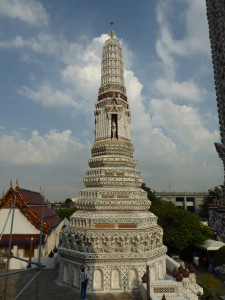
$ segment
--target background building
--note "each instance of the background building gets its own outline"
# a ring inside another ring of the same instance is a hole
[[[199,207],[202,203],[205,196],[209,194],[205,192],[181,192],[183,193],[177,192],[165,192],[161,191],[163,192],[155,192],[155,195],[165,201],[169,201],[173,203],[176,206],[183,209],[186,209],[192,212],[198,213],[199,209]]]
[[[225,67],[225,38],[224,34],[225,22],[225,0],[206,0],[207,12],[207,16],[209,28],[209,36],[211,45],[212,59],[214,71],[214,78],[215,82],[216,96],[218,111],[219,125],[220,129],[221,143],[215,143],[216,149],[223,163],[224,169],[224,177],[225,175]],[[223,185],[225,190],[225,177]]]
[[[225,241],[225,36],[224,32],[225,26],[225,0],[206,0],[207,12],[207,16],[209,28],[209,34],[211,46],[212,58],[213,65],[214,71],[214,75],[218,113],[220,132],[221,139],[221,143],[215,143],[216,149],[223,163],[224,169],[224,177],[223,190],[220,199],[220,203],[216,205],[212,205],[209,210],[209,224],[211,229],[217,231],[218,237]]]
[[[8,252],[10,233],[12,215],[12,211],[9,213],[14,200],[16,200],[14,215],[12,237],[12,244],[11,253],[17,257],[26,259],[30,258],[37,263],[39,252],[41,219],[42,204],[43,198],[40,193],[20,188],[18,184],[15,189],[11,186],[9,189],[0,201],[0,252],[3,254]],[[47,267],[54,268],[58,260],[58,254],[50,258],[49,257],[50,252],[58,248],[61,231],[65,224],[65,221],[60,219],[55,212],[50,209],[44,201],[43,214],[43,227],[41,244],[42,248],[41,254],[42,258],[42,263]],[[27,263],[12,257],[9,267],[11,269],[27,268]]]

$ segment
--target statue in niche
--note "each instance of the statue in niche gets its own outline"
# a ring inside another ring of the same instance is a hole
[[[115,139],[116,137],[116,125],[114,119],[112,122],[112,127],[111,125],[112,129],[112,138]]]
[[[111,119],[111,138],[113,139],[117,139],[118,135],[117,120],[117,114],[112,114]]]

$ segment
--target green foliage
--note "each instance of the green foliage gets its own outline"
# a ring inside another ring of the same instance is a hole
[[[151,190],[150,190],[148,194],[152,199],[152,204],[150,210],[153,213],[158,217],[158,224],[162,227],[164,232],[163,241],[166,246],[173,252],[181,252],[188,248],[193,246],[202,244],[205,240],[212,237],[212,232],[207,228],[201,224],[201,218],[195,214],[189,211],[177,208],[174,204],[162,200],[156,197],[152,197]]]
[[[225,246],[222,247],[215,252],[214,256],[214,260],[215,264],[219,266],[225,264]]]
[[[189,247],[195,245],[199,245],[203,243],[209,236],[203,228],[201,224],[201,219],[196,215],[186,210],[180,209],[176,207],[173,204],[162,201],[157,205],[153,205],[151,211],[158,216],[158,221],[159,225],[163,227],[164,233],[164,243],[171,249],[176,250],[180,252]]]
[[[72,202],[72,199],[71,198],[67,198],[65,201],[66,205],[67,204]]]
[[[199,298],[197,299],[206,300],[213,300],[214,298],[212,293],[207,287],[203,287],[203,295],[199,295]]]
[[[210,273],[207,273],[199,275],[199,281],[200,284],[203,288],[204,294],[200,296],[200,299],[205,299],[209,300],[211,299],[215,299],[213,295],[212,291],[214,291],[221,286],[221,282],[211,274]]]
[[[67,218],[69,221],[70,216],[76,211],[76,208],[67,208],[63,209],[60,209],[56,210],[56,214],[62,219]]]
[[[213,274],[207,273],[205,273],[200,275],[200,279],[201,285],[204,287],[202,288],[207,287],[208,289],[212,289],[214,290],[220,287],[221,283],[220,280],[219,280],[212,275]]]
[[[216,186],[214,189],[209,189],[208,191],[208,195],[206,195],[203,199],[203,201],[201,205],[200,206],[199,214],[202,218],[207,219],[209,218],[209,214],[208,209],[209,211],[209,205],[213,203],[214,201],[219,199],[220,196],[218,192],[220,189],[220,188]],[[223,186],[220,187],[223,188]]]
[[[144,182],[141,187],[141,188],[147,192],[147,196],[150,201],[155,202],[156,202],[158,198],[156,197],[154,193],[153,193],[149,187],[148,188]]]

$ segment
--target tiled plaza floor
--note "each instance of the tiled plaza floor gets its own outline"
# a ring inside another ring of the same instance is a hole
[[[78,291],[65,285],[59,284],[58,279],[58,269],[54,270],[43,270],[40,274],[38,278],[38,300],[76,300],[81,299]],[[12,300],[26,284],[32,277],[35,273],[34,271],[30,271],[8,276],[8,281],[6,293],[6,300]],[[141,298],[140,294],[132,294],[124,293],[122,294],[118,294],[96,295],[87,295],[87,300],[140,300]],[[31,284],[21,295],[17,300],[31,300],[36,299],[36,278]],[[4,300],[4,293],[5,279],[4,277],[0,277],[0,300]]]
[[[38,281],[38,300],[77,300],[81,299],[79,291],[73,288],[63,285],[58,282],[58,269],[54,270],[44,270],[40,273]],[[8,283],[6,293],[6,300],[13,300],[19,292],[26,284],[32,277],[36,271],[31,271],[13,275],[8,276]],[[140,294],[126,293],[121,294],[93,295],[87,295],[87,300],[141,300]],[[31,300],[36,299],[36,278],[32,283],[21,295],[17,300]],[[0,277],[0,300],[4,300],[4,293],[5,279],[4,277]],[[223,280],[221,280],[221,285],[216,292],[220,295],[225,295],[225,285]],[[197,269],[197,277],[206,272],[203,268],[199,267]],[[215,278],[217,276],[214,274]],[[218,299],[217,297],[214,299]]]

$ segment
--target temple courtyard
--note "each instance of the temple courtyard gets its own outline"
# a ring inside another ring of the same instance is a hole
[[[42,299],[51,300],[51,299],[58,300],[73,300],[80,299],[80,294],[73,288],[60,283],[59,283],[58,279],[59,275],[59,268],[55,269],[47,269],[42,271],[38,278],[38,287],[39,285],[38,294],[38,299]],[[8,281],[6,297],[7,300],[12,300],[33,276],[35,273],[35,271],[30,271],[8,276]],[[130,293],[128,294],[120,293],[113,295],[114,294],[94,295],[87,295],[87,300],[101,300],[105,299],[110,300],[130,300],[132,299],[137,300],[141,299],[140,293]],[[29,300],[36,299],[36,278],[31,284],[21,295],[18,299]],[[4,277],[0,277],[0,300],[4,300],[4,289],[5,281]]]
[[[38,281],[38,299],[55,300],[73,300],[80,299],[80,294],[73,288],[60,283],[58,280],[58,276],[59,268],[55,269],[50,269],[42,271]],[[6,296],[6,300],[12,300],[26,284],[32,277],[35,273],[35,271],[30,271],[14,275],[10,275],[8,278],[8,284]],[[87,300],[105,300],[103,299],[112,300],[141,300],[141,295],[138,293],[120,293],[118,294],[110,294],[98,295],[100,294],[92,295],[87,295]],[[33,283],[26,289],[18,299],[29,300],[36,299],[36,278]],[[0,277],[0,300],[4,300],[4,286],[5,282],[4,277]],[[221,285],[216,292],[221,295],[225,295],[225,284],[221,278]],[[199,268],[197,270],[197,282],[200,275],[206,272],[203,269]]]

